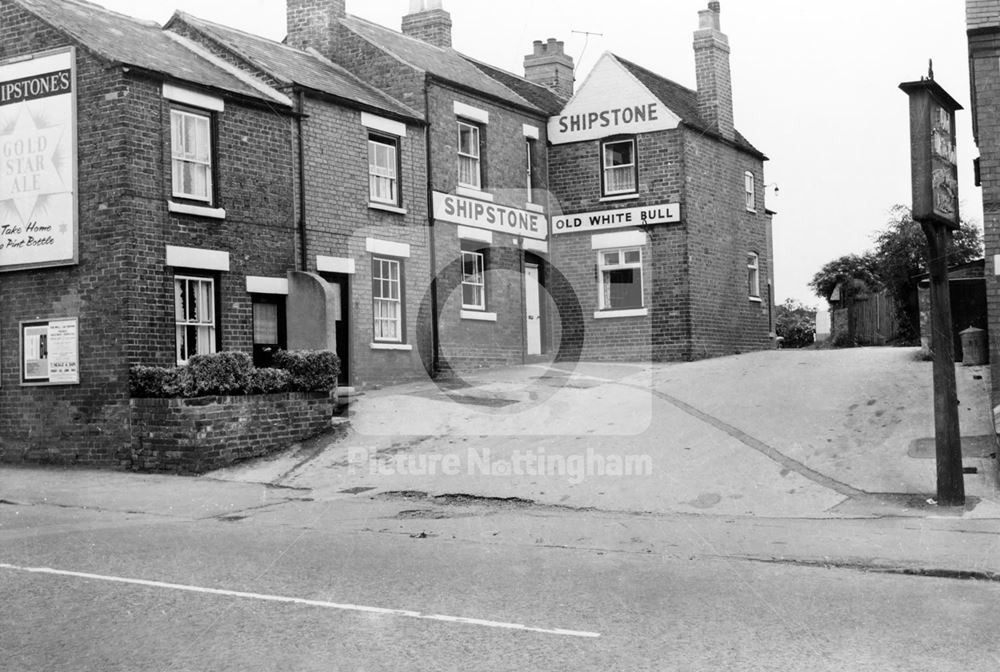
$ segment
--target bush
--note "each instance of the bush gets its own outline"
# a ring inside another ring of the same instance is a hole
[[[252,359],[246,352],[221,352],[204,355],[195,355],[190,358],[187,368],[190,373],[194,386],[195,396],[245,394],[249,388],[251,375],[254,370]]]
[[[221,395],[267,394],[287,391],[326,392],[336,389],[340,363],[336,354],[330,351],[279,351],[274,358],[274,368],[254,369],[251,356],[242,352],[226,352],[192,356],[187,366],[163,367],[135,365],[130,368],[129,384],[131,397],[169,398]]]
[[[150,366],[134,365],[130,370],[129,386],[131,397],[185,397],[194,396],[194,386],[190,373],[186,368],[178,367],[171,368]]]
[[[336,389],[337,379],[340,369],[339,359],[334,352],[325,350],[313,351],[306,351],[280,351],[275,354],[272,362],[274,367],[287,371],[290,375],[292,389],[298,391],[306,391],[327,392]]]
[[[248,394],[268,394],[288,391],[291,387],[291,375],[287,370],[272,368],[263,368],[253,370],[251,374],[248,389]]]

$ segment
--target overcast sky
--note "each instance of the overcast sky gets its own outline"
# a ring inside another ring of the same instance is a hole
[[[794,298],[816,306],[822,302],[809,291],[807,282],[826,260],[870,248],[873,233],[884,227],[889,209],[896,203],[911,204],[907,99],[897,84],[926,75],[928,59],[933,57],[935,78],[962,106],[969,108],[969,85],[963,2],[955,0],[842,0],[832,3],[795,0],[722,0],[722,29],[730,38],[736,127],[771,160],[765,164],[765,182],[778,185],[778,195],[768,188],[767,207],[778,212],[774,219],[777,299]],[[613,52],[694,89],[692,34],[697,27],[697,12],[708,4],[703,0],[444,0],[444,7],[452,14],[454,47],[470,56],[520,74],[533,40],[557,37],[578,63],[578,84],[603,50]],[[116,11],[165,23],[176,9],[280,41],[285,36],[284,0],[96,0]],[[970,113],[968,108],[958,113],[961,216],[982,225],[981,191],[973,185],[972,160],[977,154],[972,141]],[[398,29],[409,0],[347,0],[347,12]]]

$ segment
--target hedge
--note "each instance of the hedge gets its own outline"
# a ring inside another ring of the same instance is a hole
[[[335,389],[340,368],[339,358],[332,351],[279,351],[273,359],[274,368],[255,369],[249,354],[241,352],[225,352],[192,356],[187,366],[165,367],[134,365],[130,368],[129,384],[132,397],[168,398],[228,395],[264,394],[284,392],[328,392]]]

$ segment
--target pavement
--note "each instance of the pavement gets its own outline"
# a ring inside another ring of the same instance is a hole
[[[365,493],[418,491],[432,495],[470,495],[493,499],[515,498],[543,505],[638,513],[731,515],[776,518],[819,518],[946,515],[967,518],[1000,518],[988,366],[956,367],[961,429],[965,453],[967,507],[958,511],[935,506],[936,473],[931,362],[921,361],[916,348],[862,348],[838,350],[778,350],[678,364],[541,364],[475,373],[457,381],[424,381],[367,392],[355,398],[350,407],[350,427],[332,442],[322,438],[271,458],[214,472],[212,478],[307,488],[320,500]]]

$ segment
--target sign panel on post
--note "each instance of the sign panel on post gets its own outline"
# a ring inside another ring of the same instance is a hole
[[[21,322],[21,382],[25,385],[54,385],[79,383],[79,339],[77,318],[67,318],[54,320]]]
[[[77,232],[76,172],[77,166],[76,128],[75,51],[70,48],[19,59],[0,62],[0,271],[77,263]]]

